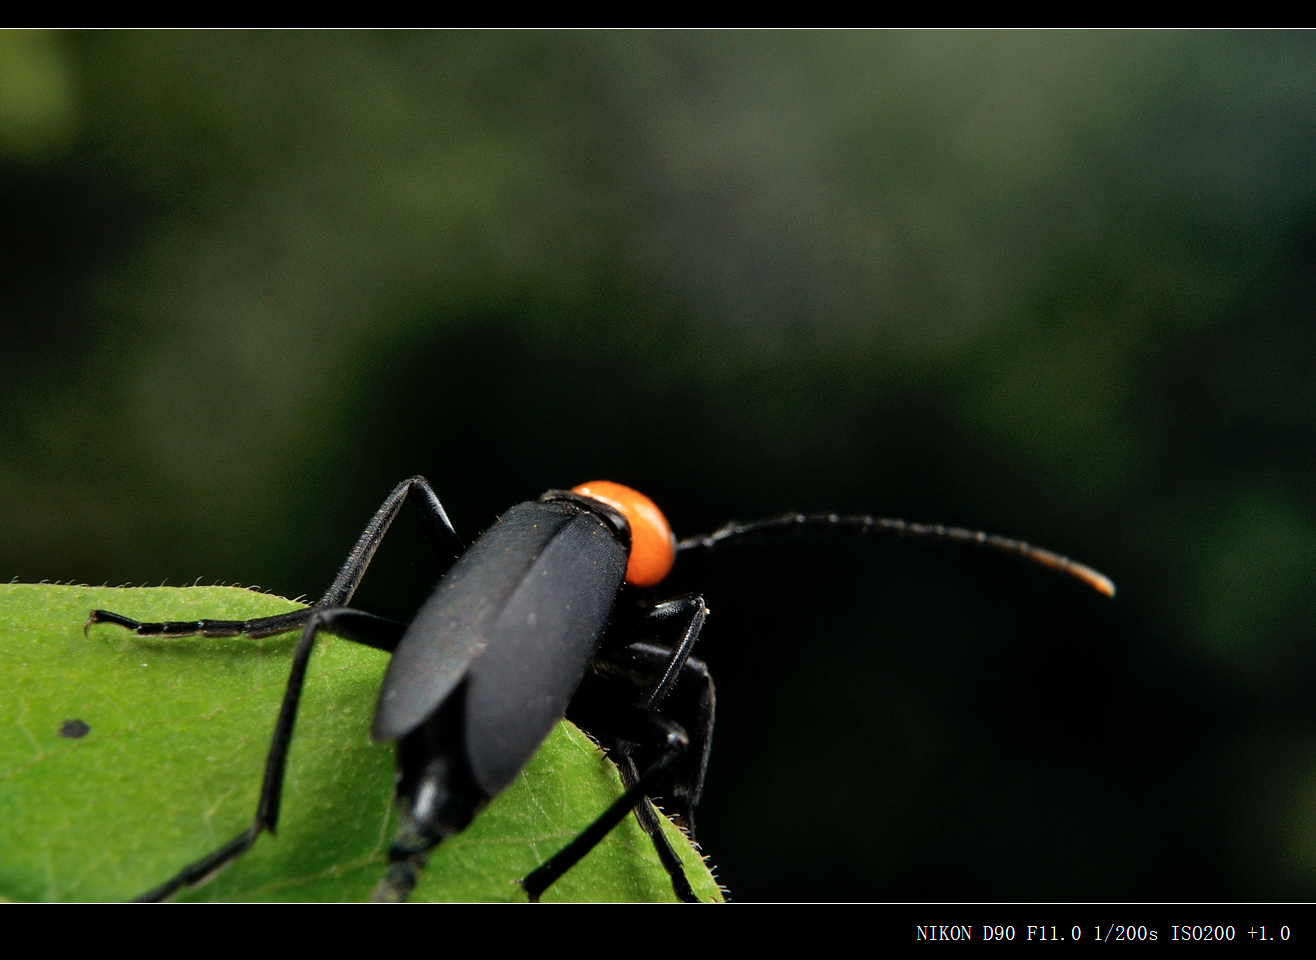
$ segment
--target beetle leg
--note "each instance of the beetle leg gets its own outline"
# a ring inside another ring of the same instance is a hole
[[[653,710],[663,702],[684,667],[699,636],[707,615],[707,608],[702,595],[690,594],[661,603],[643,613],[642,623],[658,623],[684,616],[689,618],[680,641],[670,654],[666,668],[652,686],[640,706],[643,710]]]
[[[405,624],[346,608],[312,609],[293,656],[292,666],[266,761],[265,771],[256,813],[252,825],[227,844],[189,865],[168,881],[138,897],[138,901],[157,902],[167,899],[183,888],[200,884],[222,869],[251,847],[263,829],[275,834],[279,811],[288,750],[292,736],[308,663],[318,632],[328,633],[391,652],[407,628]]]
[[[614,615],[614,621],[602,640],[601,649],[605,652],[631,648],[638,638],[652,636],[651,631],[681,618],[686,620],[681,637],[674,648],[660,648],[668,662],[666,667],[651,684],[637,704],[644,709],[654,709],[660,705],[675,682],[701,633],[708,611],[702,595],[693,593],[663,601],[651,607],[618,610]]]
[[[424,477],[416,476],[402,482],[389,495],[364,530],[334,581],[316,606],[339,607],[348,603],[358,587],[375,552],[403,504],[410,497],[414,497],[423,512],[426,533],[437,556],[450,561],[463,551],[462,544],[433,489]]]
[[[417,476],[402,482],[391,492],[364,530],[336,578],[319,602],[313,606],[279,615],[242,621],[210,620],[167,622],[142,622],[105,610],[93,610],[84,626],[84,634],[92,623],[112,623],[132,630],[142,636],[183,636],[198,635],[216,637],[243,635],[258,638],[303,628],[316,609],[345,607],[357,589],[373,556],[395,517],[409,497],[414,498],[422,510],[426,533],[437,555],[443,560],[461,553],[462,545],[438,498],[425,478]]]
[[[689,738],[678,724],[657,714],[632,708],[629,717],[624,718],[619,737],[635,742],[660,745],[661,755],[616,802],[568,845],[520,882],[532,901],[536,902],[547,888],[595,847],[639,803],[647,803],[647,791],[688,748]]]
[[[611,730],[613,715],[639,701],[655,674],[663,675],[675,651],[652,643],[643,642],[601,654],[591,666],[567,716],[599,738],[607,747],[628,790],[639,780],[638,768],[654,760],[654,748],[610,738],[602,732]],[[715,689],[710,673],[702,661],[689,656],[663,704],[663,711],[689,731],[690,744],[665,777],[650,786],[650,794],[661,794],[663,811],[695,841],[694,809],[699,803],[709,756],[715,715]],[[694,895],[677,856],[648,803],[635,806],[637,820],[650,837],[680,899],[688,901]]]
[[[672,883],[674,892],[681,901],[687,903],[700,902],[690,884],[678,855],[661,828],[658,815],[652,802],[640,802],[633,809],[638,823],[652,841],[660,860]],[[640,779],[639,770],[632,756],[609,755],[615,759],[624,787],[628,790],[638,785]]]
[[[153,622],[142,622],[105,610],[93,610],[84,625],[84,634],[93,623],[111,623],[127,628],[142,636],[167,636],[178,637],[196,635],[211,637],[222,637],[243,635],[258,638],[291,631],[303,627],[314,611],[315,607],[308,607],[283,614],[242,621],[212,620]]]
[[[691,838],[695,840],[694,809],[700,801],[710,753],[716,706],[715,687],[707,666],[699,659],[690,656],[683,666],[677,682],[663,705],[664,713],[679,722],[690,734],[690,747],[673,769],[670,785],[664,784],[658,791],[662,797],[664,810]],[[613,660],[627,659],[648,673],[660,669],[671,656],[670,650],[649,643],[638,643],[617,654],[610,655]],[[645,759],[644,751],[639,751],[640,763]]]
[[[691,593],[621,617],[604,641],[605,650],[595,660],[568,712],[568,717],[592,732],[607,730],[619,710],[637,709],[650,714],[676,691],[673,705],[679,709],[681,721],[694,731],[693,749],[683,752],[663,793],[675,821],[694,839],[693,809],[699,802],[710,749],[715,707],[714,685],[705,665],[689,656],[708,614],[703,596]],[[696,899],[678,857],[660,828],[657,818],[647,802],[635,805],[636,820],[650,837],[680,899],[687,902]],[[654,752],[643,745],[604,737],[628,791],[639,782],[638,768],[630,756],[637,748],[647,761]],[[648,627],[659,626],[682,617],[688,618],[675,649],[647,643],[625,643]]]

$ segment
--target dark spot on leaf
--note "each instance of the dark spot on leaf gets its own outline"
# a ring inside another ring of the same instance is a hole
[[[64,722],[59,731],[61,737],[72,739],[76,739],[84,737],[90,730],[89,725],[80,719],[71,719]]]

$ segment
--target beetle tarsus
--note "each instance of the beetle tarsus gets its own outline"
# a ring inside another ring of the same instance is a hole
[[[309,620],[315,608],[308,607],[273,616],[241,621],[207,619],[190,621],[143,622],[104,610],[93,610],[84,625],[84,636],[93,623],[109,623],[129,629],[139,636],[183,637],[197,635],[208,637],[229,637],[243,635],[254,638],[260,638],[299,629]]]
[[[163,902],[171,899],[184,889],[201,885],[212,878],[251,847],[261,831],[260,824],[254,824],[227,844],[201,859],[190,864],[167,882],[137,897],[134,902]]]
[[[125,627],[129,629],[136,630],[141,627],[141,622],[107,611],[97,609],[92,611],[84,624],[84,636],[88,635],[89,626],[96,623],[110,623]]]

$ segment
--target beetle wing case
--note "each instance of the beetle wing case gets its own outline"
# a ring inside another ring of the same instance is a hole
[[[526,502],[512,508],[459,558],[407,630],[390,661],[371,733],[376,740],[398,739],[420,726],[468,675],[471,679],[466,698],[466,745],[473,776],[490,797],[508,786],[565,711],[606,626],[627,566],[628,549],[596,514],[565,502]]]

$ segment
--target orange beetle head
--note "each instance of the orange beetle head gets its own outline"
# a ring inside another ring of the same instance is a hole
[[[654,502],[634,489],[609,481],[594,481],[571,488],[574,493],[594,498],[621,512],[630,524],[632,541],[625,582],[638,587],[653,587],[665,577],[673,565],[675,557],[675,538],[666,519]]]

